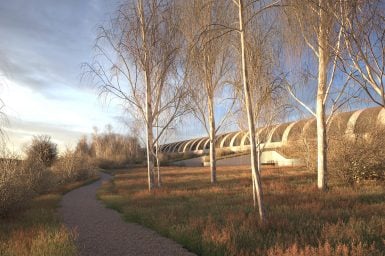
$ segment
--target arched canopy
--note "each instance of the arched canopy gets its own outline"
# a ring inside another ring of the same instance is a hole
[[[209,138],[205,137],[207,138],[204,138],[198,143],[196,151],[197,150],[201,150],[205,149],[206,144],[209,140]]]
[[[282,138],[284,133],[286,129],[290,124],[291,123],[283,123],[285,124],[278,125],[272,134],[270,140],[270,142],[282,142]]]
[[[241,146],[241,142],[243,137],[243,134],[246,132],[241,131],[237,133],[232,137],[232,138],[230,142],[230,147],[234,147]]]

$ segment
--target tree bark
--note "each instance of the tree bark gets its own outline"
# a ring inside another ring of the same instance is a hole
[[[245,97],[246,108],[248,120],[249,132],[250,137],[251,157],[251,168],[253,183],[253,191],[255,187],[255,196],[257,200],[258,204],[260,220],[263,222],[265,221],[265,211],[263,205],[263,193],[261,183],[260,173],[257,171],[258,167],[256,145],[256,134],[254,121],[253,108],[251,102],[251,97],[250,88],[248,82],[247,65],[246,61],[245,42],[245,34],[243,20],[243,0],[238,0],[239,22],[239,28],[241,48],[242,75],[243,81],[243,86]],[[254,207],[256,203],[254,199]]]
[[[160,188],[161,188],[161,176],[160,169],[159,152],[159,138],[156,143],[155,151],[156,149],[155,155],[157,167],[157,187]],[[157,118],[156,127],[156,138],[160,137],[159,136],[158,127],[158,120]]]
[[[327,136],[326,131],[325,108],[325,103],[324,101],[326,96],[327,70],[328,59],[327,44],[327,33],[325,11],[324,9],[325,5],[324,0],[320,0],[319,3],[320,4],[319,13],[320,20],[319,27],[318,50],[318,57],[319,61],[318,66],[318,83],[316,105],[317,136],[317,164],[318,184],[318,188],[323,190],[327,190]]]
[[[216,183],[216,150],[215,146],[216,142],[216,130],[214,112],[213,96],[210,94],[208,97],[208,104],[209,120],[210,150],[210,165],[211,179],[211,183]]]
[[[144,13],[143,4],[142,0],[138,0],[138,5],[141,30],[141,34],[143,43],[144,53],[144,59],[143,63],[145,72],[144,73],[144,77],[146,89],[146,130],[147,138],[146,142],[147,160],[148,184],[148,190],[151,191],[154,186],[154,164],[153,157],[154,159],[153,146],[153,125],[152,102],[152,89],[149,76],[149,71],[148,54],[146,32],[145,28],[146,26],[144,17]]]

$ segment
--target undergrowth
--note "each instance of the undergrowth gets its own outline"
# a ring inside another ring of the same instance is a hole
[[[9,256],[71,256],[76,255],[77,251],[74,241],[76,237],[76,230],[69,230],[62,224],[57,212],[57,208],[63,194],[71,190],[96,180],[98,177],[95,176],[84,181],[79,181],[66,184],[56,188],[50,192],[36,197],[27,204],[23,210],[13,212],[12,215],[0,219],[0,255]]]
[[[218,167],[218,185],[210,185],[208,168],[191,168],[165,167],[163,171],[163,188],[150,193],[146,189],[146,169],[138,168],[125,172],[116,173],[114,180],[104,185],[98,195],[108,206],[121,212],[127,221],[136,222],[153,229],[161,234],[171,238],[190,250],[200,255],[358,255],[383,255],[385,251],[385,189],[383,183],[369,182],[355,187],[333,184],[328,192],[320,192],[315,186],[316,174],[308,171],[293,169],[266,169],[262,172],[268,223],[260,224],[256,210],[252,205],[250,170],[245,167]]]

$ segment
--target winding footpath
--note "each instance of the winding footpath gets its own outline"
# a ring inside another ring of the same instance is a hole
[[[194,255],[172,240],[163,237],[151,230],[137,224],[129,223],[124,222],[119,213],[111,209],[106,208],[101,202],[96,199],[96,192],[102,182],[111,179],[110,175],[101,173],[101,179],[89,185],[74,190],[66,194],[61,201],[61,205],[59,212],[68,228],[77,230],[78,235],[76,243],[77,243],[79,254],[83,256],[90,256],[107,255],[111,256],[136,255]]]

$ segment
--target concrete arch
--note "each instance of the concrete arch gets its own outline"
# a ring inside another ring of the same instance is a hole
[[[250,143],[249,137],[248,139],[249,135],[249,132],[245,132],[245,133],[242,138],[241,141],[240,146],[246,146],[246,144],[247,146],[246,141],[249,141],[249,142],[248,146]]]
[[[174,153],[179,152],[177,151],[179,146],[181,145],[179,144],[181,144],[185,141],[179,141],[181,142],[176,142],[172,148],[171,146],[171,151],[169,152]]]
[[[182,141],[184,142],[180,144],[177,149],[177,152],[184,152],[184,150],[183,150],[185,145],[191,141],[189,140],[185,141]]]
[[[184,146],[182,150],[182,152],[191,151],[189,149],[190,147],[189,146],[197,139],[191,139],[193,140],[189,140]]]
[[[270,142],[282,142],[283,133],[284,133],[286,129],[290,124],[291,123],[285,123],[276,127],[276,128],[272,134],[271,133],[271,137],[269,141]]]
[[[170,153],[172,148],[175,144],[176,143],[169,143],[165,149],[165,152]]]
[[[381,110],[380,108],[367,108],[369,109],[364,109],[357,119],[356,122],[354,129],[354,134],[358,135],[359,134],[364,134],[368,133],[374,129],[377,124],[378,116]]]
[[[169,144],[163,144],[165,145],[161,145],[160,148],[160,152],[165,152],[165,151]]]
[[[172,151],[172,149],[175,145],[175,143],[171,143],[168,148],[168,151],[166,152],[171,153]]]
[[[185,150],[189,151],[193,151],[194,145],[196,145],[196,142],[200,140],[202,138],[197,138],[193,140],[191,140],[191,142],[188,146],[187,148],[187,144]]]
[[[269,126],[265,126],[267,127],[260,128],[257,132],[258,137],[260,141],[258,142],[262,144],[267,142],[269,138],[269,137],[271,134],[271,128],[273,127]]]
[[[273,130],[270,130],[268,135],[267,138],[266,143],[270,143],[272,141],[273,135],[276,131],[281,125],[276,125],[271,129]]]
[[[371,136],[371,132],[375,129],[378,124],[385,125],[385,109],[379,107],[374,108],[369,108],[361,110],[339,113],[334,115],[329,121],[327,129],[330,137],[340,138],[342,136]],[[265,127],[257,129],[257,133],[262,143],[266,143],[267,147],[275,148],[279,147],[283,144],[290,143],[305,137],[314,140],[316,139],[316,121],[313,117],[312,119],[300,120],[294,122]],[[174,152],[181,152],[205,150],[209,148],[209,139],[205,137],[203,138],[198,138],[165,144],[160,146],[160,151],[169,153]],[[249,133],[244,131],[240,131],[217,135],[216,148],[233,148],[235,152],[249,145]]]
[[[287,143],[288,139],[288,136],[290,132],[293,127],[298,121],[297,121],[290,123],[286,128],[283,133],[282,138],[282,143],[285,143],[283,144]]]
[[[356,124],[357,120],[363,111],[364,110],[357,110],[351,115],[347,123],[347,127],[345,131],[345,134],[349,136],[354,136],[354,131]]]
[[[236,141],[238,137],[238,141],[239,139],[240,135],[244,133],[245,132],[241,131],[236,133],[235,134],[232,138],[230,142],[230,146],[229,144],[230,147],[240,146],[240,142],[237,146],[236,143],[237,141]]]
[[[342,112],[344,113],[339,113],[334,115],[329,122],[330,122],[328,126],[328,136],[331,138],[336,137],[334,138],[338,138],[345,135],[345,132],[347,128],[348,122],[350,118],[354,113],[355,112]]]
[[[207,139],[204,143],[203,146],[203,150],[209,149],[210,141],[210,140],[208,137]]]
[[[304,128],[305,127],[307,123],[311,121],[311,119],[306,119],[308,120],[301,120],[295,123],[288,133],[287,138],[287,142],[293,141],[297,140],[301,138],[303,134]]]
[[[202,143],[206,138],[200,138],[197,142],[192,145],[192,150],[195,151],[199,150],[199,148]]]
[[[235,133],[233,131],[232,133],[228,133],[222,140],[220,143],[220,148],[229,147],[231,141],[232,135],[233,137]]]
[[[226,134],[217,135],[215,145],[217,149],[219,145],[219,148],[222,148],[221,144],[223,140],[228,134],[229,133],[224,133]]]
[[[204,142],[207,138],[205,137],[201,139],[198,143],[195,150],[202,150],[202,149]]]
[[[196,148],[196,150],[203,150],[203,147],[207,139],[207,137],[205,137],[201,139],[198,144]]]

